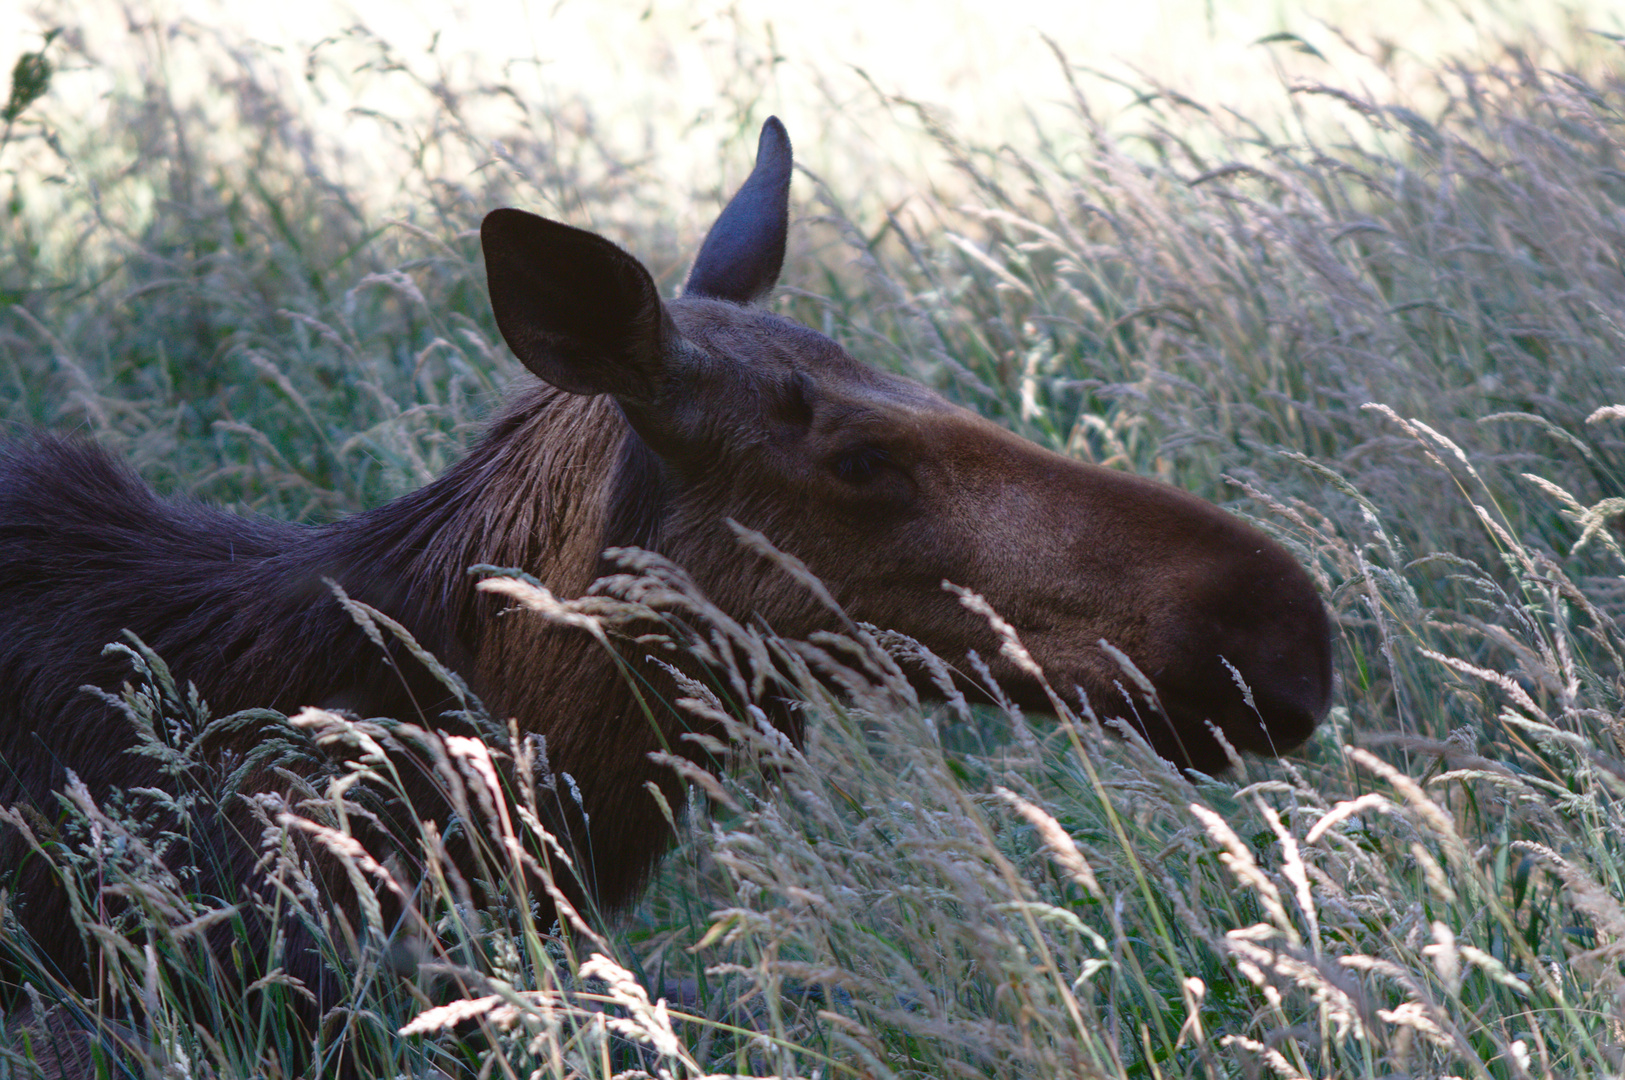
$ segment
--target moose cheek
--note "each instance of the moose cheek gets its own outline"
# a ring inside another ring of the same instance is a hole
[[[860,533],[871,535],[878,531],[893,530],[917,516],[920,510],[920,489],[918,483],[904,471],[889,466],[876,469],[858,482],[836,479],[824,484],[820,497],[821,507]],[[899,553],[911,556],[911,549]]]

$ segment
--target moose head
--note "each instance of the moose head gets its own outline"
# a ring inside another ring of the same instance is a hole
[[[749,526],[804,561],[854,617],[910,635],[951,661],[995,644],[987,622],[943,587],[946,582],[980,593],[1015,629],[1056,688],[1081,690],[1100,714],[1127,718],[1169,761],[1213,772],[1227,762],[1210,723],[1236,748],[1275,755],[1303,742],[1327,707],[1332,681],[1328,616],[1309,577],[1288,552],[1253,526],[1169,485],[1073,460],[1026,441],[911,380],[875,370],[826,337],[759,306],[776,282],[784,258],[792,150],[783,125],[770,118],[762,130],[755,170],[710,230],[679,300],[665,301],[638,260],[599,236],[514,209],[491,212],[481,230],[493,306],[502,334],[518,358],[543,381],[569,394],[608,397],[638,451],[620,459],[641,461],[639,538],[685,566],[724,609],[794,635],[827,623],[827,613],[789,582],[743,567],[728,522]],[[1042,687],[1006,658],[991,670],[1016,701],[1044,708]],[[1104,642],[1123,652],[1155,685],[1155,701],[1145,700]]]

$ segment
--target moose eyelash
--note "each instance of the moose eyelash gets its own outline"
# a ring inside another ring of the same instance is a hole
[[[880,447],[865,445],[843,452],[835,459],[833,467],[837,476],[844,481],[860,484],[868,481],[881,468],[891,463],[892,459],[888,451]]]
[[[796,423],[804,427],[810,425],[814,410],[812,402],[815,391],[813,380],[800,370],[794,372],[788,384],[785,405],[786,414]]]

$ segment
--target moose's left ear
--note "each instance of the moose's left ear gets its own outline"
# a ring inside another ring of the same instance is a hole
[[[722,212],[708,233],[684,287],[684,296],[714,298],[743,304],[758,301],[773,289],[782,267],[787,239],[788,199],[792,167],[792,149],[786,130],[775,116],[765,122],[759,138],[758,157],[752,173]]]
[[[490,297],[500,332],[515,354],[532,372],[563,391],[586,395],[608,393],[633,406],[658,399],[675,365],[680,339],[644,266],[636,259],[603,237],[515,209],[498,209],[487,215],[480,230]]]

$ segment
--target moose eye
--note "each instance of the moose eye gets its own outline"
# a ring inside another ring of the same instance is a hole
[[[841,480],[859,486],[866,484],[892,463],[891,455],[885,449],[870,445],[863,445],[844,450],[832,460],[832,469]]]

